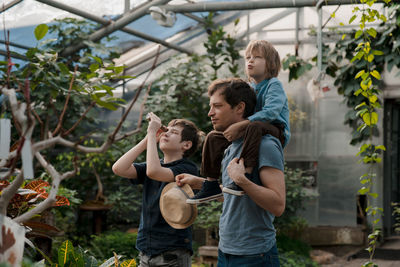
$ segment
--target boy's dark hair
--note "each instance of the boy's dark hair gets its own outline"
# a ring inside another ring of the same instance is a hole
[[[220,95],[224,95],[225,101],[233,108],[241,102],[245,102],[245,110],[242,118],[246,118],[254,113],[254,111],[256,104],[256,96],[254,91],[248,84],[248,83],[241,79],[237,78],[229,78],[227,79],[217,79],[211,83],[208,89],[208,95],[211,96],[220,89]]]
[[[265,72],[266,77],[264,78],[268,79],[279,76],[278,75],[281,67],[281,63],[279,54],[272,44],[264,40],[252,40],[248,45],[245,51],[245,57],[250,54],[256,52],[260,53],[262,57],[266,60],[266,74]]]
[[[182,127],[181,138],[181,142],[184,141],[191,141],[192,145],[190,149],[186,150],[183,155],[183,157],[188,157],[192,155],[202,143],[202,138],[204,134],[202,131],[200,131],[194,123],[186,119],[175,119],[171,121],[170,121],[168,125],[169,126],[178,126]]]

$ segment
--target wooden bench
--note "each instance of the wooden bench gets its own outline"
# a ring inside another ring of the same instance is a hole
[[[200,257],[200,261],[201,263],[205,263],[210,265],[210,267],[215,267],[217,266],[218,252],[218,247],[216,246],[201,246],[200,248],[199,246],[198,252]]]

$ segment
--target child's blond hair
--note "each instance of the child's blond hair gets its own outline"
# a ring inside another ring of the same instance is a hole
[[[281,63],[279,54],[273,46],[272,44],[264,40],[252,40],[248,45],[245,52],[245,57],[246,57],[250,54],[256,52],[260,53],[263,58],[265,59],[266,63],[266,67],[265,78],[268,79],[279,76],[278,75],[281,67]],[[247,77],[251,80],[253,79],[249,77]]]

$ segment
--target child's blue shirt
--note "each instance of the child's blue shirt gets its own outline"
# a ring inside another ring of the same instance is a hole
[[[270,78],[272,79],[267,79],[257,84],[252,84],[257,96],[257,102],[254,114],[247,118],[251,121],[264,121],[272,123],[272,124],[277,123],[284,125],[284,131],[285,141],[284,146],[286,146],[290,139],[290,132],[289,111],[288,102],[286,94],[284,90],[281,82],[276,78]]]

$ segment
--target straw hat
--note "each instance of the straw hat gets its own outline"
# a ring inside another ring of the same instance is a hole
[[[197,206],[185,203],[187,199],[194,196],[194,194],[190,186],[186,184],[180,188],[175,182],[170,182],[172,183],[167,184],[162,191],[160,199],[160,210],[162,215],[167,223],[172,227],[176,229],[183,229],[189,227],[195,220],[197,216]]]

